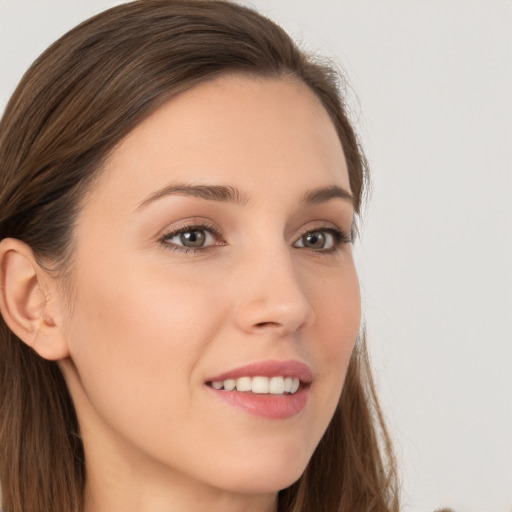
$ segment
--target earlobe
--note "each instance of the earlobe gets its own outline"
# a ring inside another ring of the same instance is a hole
[[[8,237],[0,242],[0,310],[5,322],[18,338],[32,348],[43,358],[53,360],[63,359],[68,356],[68,352],[61,328],[55,318],[59,314],[51,290],[52,280],[38,263],[30,247],[26,243]]]

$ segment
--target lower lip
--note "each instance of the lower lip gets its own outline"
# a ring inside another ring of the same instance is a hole
[[[297,415],[305,408],[309,395],[309,387],[301,387],[295,394],[283,395],[259,394],[247,392],[217,390],[207,385],[209,390],[222,400],[233,406],[242,410],[252,415],[272,419],[286,419]]]

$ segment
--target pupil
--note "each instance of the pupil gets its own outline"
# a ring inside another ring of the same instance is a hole
[[[198,230],[196,231],[192,231],[181,233],[180,236],[181,243],[185,246],[190,247],[199,247],[203,246],[205,239],[204,232]]]
[[[320,232],[315,232],[317,233],[308,233],[306,236],[305,245],[312,248],[323,248],[325,244],[325,236],[324,234]]]

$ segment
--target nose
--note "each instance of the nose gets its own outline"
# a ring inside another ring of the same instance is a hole
[[[314,310],[305,291],[298,272],[294,269],[293,259],[288,249],[279,252],[275,251],[269,252],[258,257],[251,256],[251,263],[241,270],[238,284],[241,295],[236,314],[236,320],[239,328],[247,333],[254,334],[263,333],[284,336],[303,330],[314,322],[315,316]]]

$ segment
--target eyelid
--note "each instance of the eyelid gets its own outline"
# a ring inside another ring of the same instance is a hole
[[[335,252],[341,248],[344,245],[352,243],[351,231],[348,232],[329,222],[328,225],[318,225],[301,231],[300,235],[294,241],[293,246],[299,249],[307,249],[313,252],[326,254]],[[304,236],[319,232],[326,232],[335,238],[333,247],[324,249],[319,249],[309,248],[305,246],[298,246],[296,245]]]
[[[186,253],[193,252],[199,252],[207,250],[211,247],[225,245],[225,243],[207,245],[200,247],[189,247],[168,242],[168,240],[178,235],[191,231],[203,231],[211,233],[217,239],[221,237],[221,232],[219,228],[212,223],[205,220],[191,220],[180,225],[166,230],[162,235],[158,237],[158,243],[162,245],[165,249],[170,250],[178,251]]]
[[[186,253],[204,252],[212,248],[227,245],[227,242],[223,240],[218,243],[222,236],[220,228],[211,222],[205,219],[190,219],[177,226],[167,229],[158,239],[158,243],[168,250],[178,251]],[[318,220],[315,224],[306,229],[302,228],[299,233],[294,239],[292,246],[298,249],[306,249],[313,252],[326,254],[335,252],[343,246],[352,242],[351,233],[340,228],[331,222],[321,224]],[[198,247],[191,247],[184,245],[169,242],[168,240],[183,233],[191,231],[200,231],[209,232],[216,239],[215,243]],[[328,232],[334,239],[333,247],[317,249],[305,246],[298,246],[299,241],[306,235],[318,232]]]

